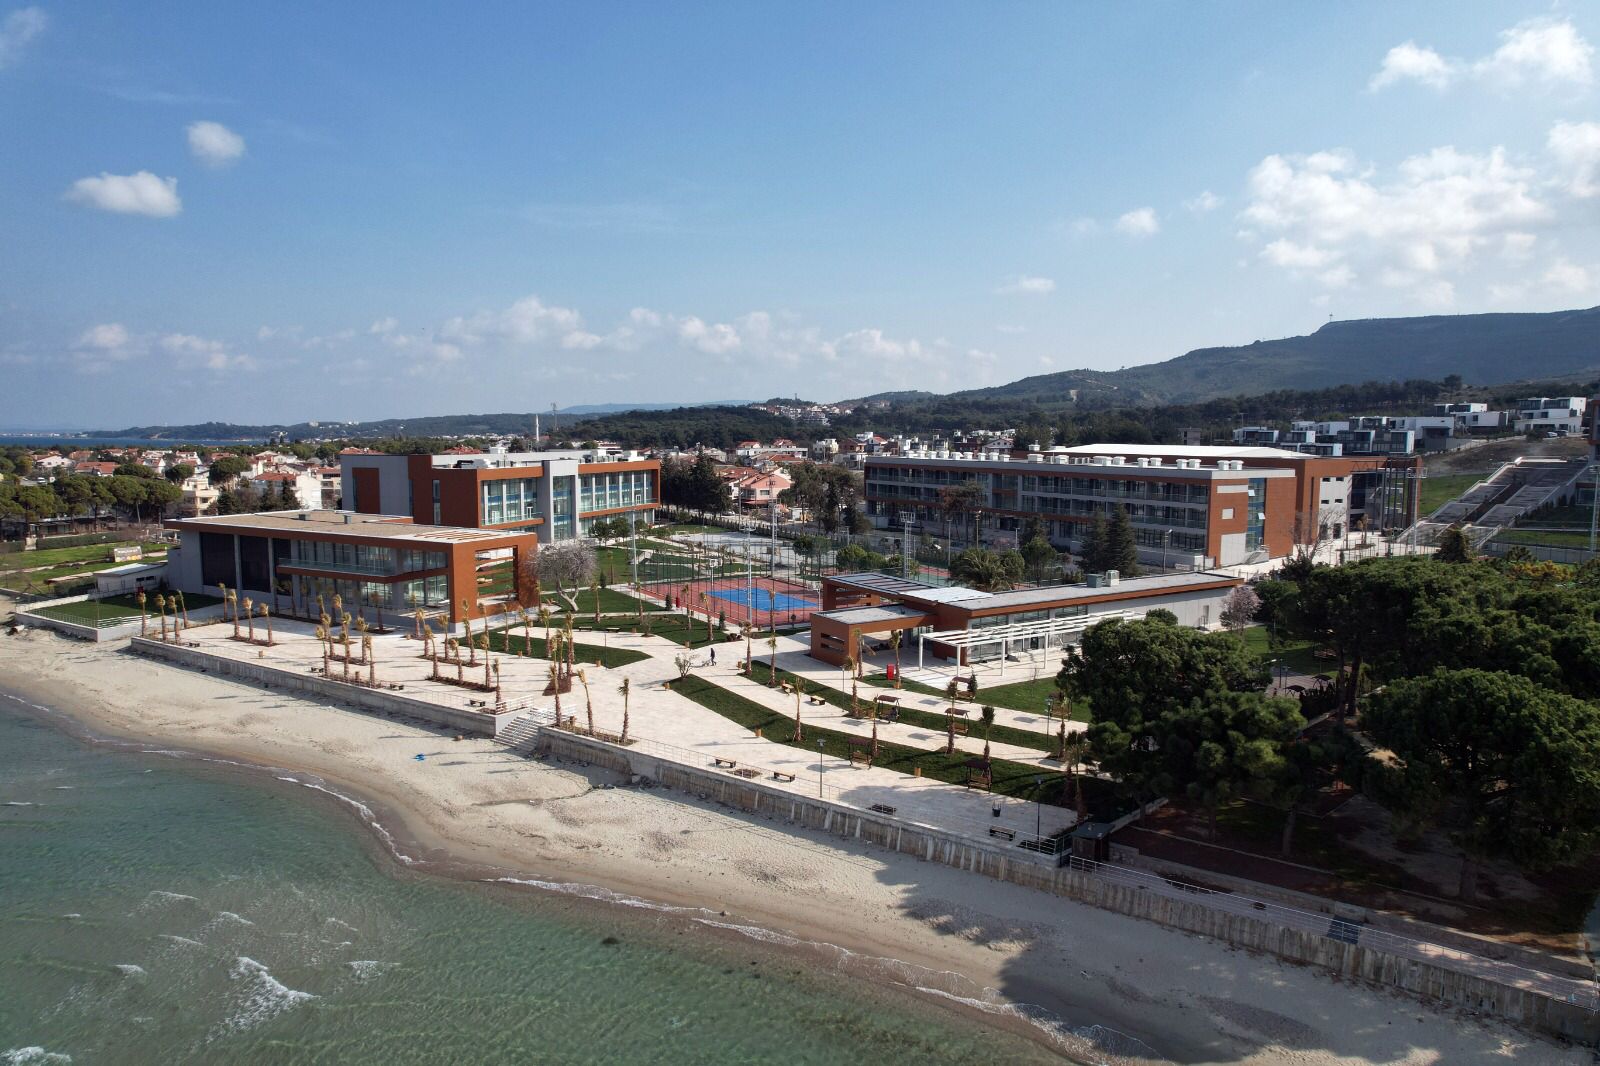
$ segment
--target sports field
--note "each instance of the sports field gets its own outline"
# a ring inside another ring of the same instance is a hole
[[[821,607],[818,592],[798,583],[767,577],[754,577],[748,582],[742,575],[682,582],[662,581],[645,584],[644,590],[652,596],[671,599],[677,606],[688,607],[695,615],[723,615],[730,624],[753,624],[760,628],[806,623],[812,612]]]

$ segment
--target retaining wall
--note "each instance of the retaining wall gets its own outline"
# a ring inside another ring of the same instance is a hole
[[[328,680],[319,676],[289,671],[261,663],[237,660],[196,649],[135,636],[129,647],[142,655],[246,681],[347,704],[360,709],[421,719],[465,733],[494,736],[500,722],[515,717],[518,711],[494,712],[451,708],[394,692]]]
[[[765,814],[840,837],[860,840],[901,853],[1059,895],[1091,905],[1303,964],[1587,1044],[1600,1040],[1600,1017],[1588,1009],[1536,992],[1358,944],[1352,944],[1208,905],[1202,897],[1174,897],[1055,864],[1054,858],[994,847],[936,829],[780,790],[713,770],[694,767],[567,732],[542,728],[538,750],[594,764],[621,774],[643,774],[669,787],[754,814]]]

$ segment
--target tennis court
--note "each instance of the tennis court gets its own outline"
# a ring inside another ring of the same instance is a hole
[[[741,575],[688,582],[656,582],[645,585],[649,594],[688,608],[696,615],[724,616],[730,624],[752,624],[762,628],[806,623],[813,611],[820,609],[820,595],[803,585],[769,577],[753,577],[749,583]]]

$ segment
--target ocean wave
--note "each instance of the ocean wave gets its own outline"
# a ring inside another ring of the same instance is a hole
[[[28,807],[37,806],[38,804],[28,801],[7,801],[2,805],[6,806],[17,807]]]
[[[169,934],[157,934],[158,938],[179,945],[190,947],[204,947],[205,945],[201,941],[179,935]]]
[[[365,823],[381,837],[389,851],[397,860],[407,865],[414,865],[422,861],[405,853],[389,830],[381,823],[368,805],[352,797],[327,786],[320,779],[306,778],[290,775],[278,775],[278,780],[297,784],[332,796],[354,809]]]
[[[395,964],[377,960],[353,960],[347,964],[351,970],[355,979],[364,980],[378,976]]]
[[[115,964],[114,968],[121,974],[126,977],[142,977],[147,976],[147,971],[142,967],[135,964]]]
[[[234,912],[228,911],[221,911],[217,915],[213,922],[231,922],[248,926],[254,926],[254,922],[241,916]]]
[[[360,931],[355,927],[335,917],[329,917],[324,920],[324,925],[336,925],[352,933],[359,934]]]
[[[70,1055],[52,1052],[38,1046],[9,1049],[0,1053],[0,1064],[11,1066],[63,1066],[72,1062]]]
[[[269,1020],[305,1002],[318,997],[310,993],[291,989],[274,978],[266,966],[246,956],[235,957],[229,972],[229,978],[242,983],[243,997],[235,1010],[212,1030],[211,1039],[242,1031]]]
[[[199,903],[197,897],[186,894],[162,890],[148,892],[140,908],[163,905],[170,905],[184,902]]]

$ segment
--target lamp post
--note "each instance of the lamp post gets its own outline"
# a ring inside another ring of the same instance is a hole
[[[824,799],[824,793],[823,776],[825,772],[825,764],[823,760],[823,754],[826,742],[825,739],[819,739],[817,743],[819,754],[819,800]]]
[[[1042,839],[1042,799],[1040,793],[1042,787],[1043,779],[1040,775],[1034,778],[1035,789],[1036,809],[1036,840]]]

